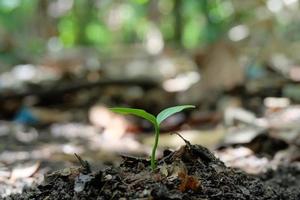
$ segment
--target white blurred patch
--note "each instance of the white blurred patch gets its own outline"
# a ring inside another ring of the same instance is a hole
[[[230,29],[228,33],[228,38],[229,36],[230,40],[235,41],[239,41],[244,39],[249,36],[249,28],[245,25],[238,25]]]
[[[291,5],[295,6],[295,4],[298,4],[298,0],[283,0],[283,3],[288,6],[292,6]]]
[[[21,1],[19,0],[4,0],[0,1],[1,4],[0,5],[8,9],[12,10],[18,7],[19,6]]]
[[[285,75],[287,75],[289,73],[290,67],[293,63],[291,59],[289,58],[284,54],[280,53],[275,53],[275,51],[271,57],[271,63],[276,70],[281,73]]]
[[[282,0],[268,0],[267,3],[267,7],[271,12],[276,13],[280,12],[283,8],[283,4]]]
[[[288,98],[268,97],[264,99],[264,105],[269,108],[284,108],[289,106],[290,104],[290,100]]]
[[[289,73],[289,77],[294,81],[300,82],[300,67],[298,66],[292,66],[291,68],[290,66]]]
[[[53,17],[59,17],[63,15],[69,11],[73,6],[74,2],[73,0],[59,0],[55,1],[52,1],[49,6],[48,9],[48,14]]]
[[[174,63],[171,59],[163,58],[160,60],[159,59],[157,64],[159,72],[164,76],[162,77],[170,77],[175,75],[176,73],[176,67]]]
[[[163,82],[163,87],[166,91],[171,92],[173,92],[184,91],[188,89],[194,84],[199,81],[201,77],[199,73],[197,72],[191,71],[193,72],[188,72],[184,74],[181,74],[174,78],[170,79],[167,80]]]
[[[53,52],[57,52],[61,50],[63,47],[63,45],[57,37],[51,37],[48,41],[47,46],[49,50],[49,51]]]
[[[24,81],[28,81],[32,79],[35,76],[36,72],[36,67],[34,65],[28,64],[24,64],[26,65],[18,65],[13,69],[13,73],[16,78],[16,79]]]
[[[164,45],[163,37],[160,31],[155,25],[151,25],[149,28],[148,32],[146,33],[145,44],[146,49],[148,53],[155,55],[160,53],[163,49]]]
[[[116,31],[120,29],[125,22],[134,16],[134,9],[126,4],[120,3],[115,3],[109,10],[107,15],[106,16],[106,23],[111,30]]]
[[[72,154],[76,153],[78,154],[83,152],[83,149],[77,145],[71,144],[64,144],[62,147],[62,151],[67,154]]]

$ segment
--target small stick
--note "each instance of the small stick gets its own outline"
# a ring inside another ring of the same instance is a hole
[[[74,154],[82,166],[84,170],[86,173],[90,173],[91,171],[91,169],[89,163],[81,158],[80,156],[75,153]]]
[[[178,136],[185,142],[187,147],[191,149],[191,145],[192,146],[190,142],[181,136],[178,132],[172,132],[169,134],[173,135],[171,134],[176,134]],[[174,152],[173,152],[160,160],[159,159],[159,163],[161,163],[173,158],[174,154],[174,153],[178,152],[176,151]]]
[[[191,143],[187,140],[181,135],[177,132],[173,132],[170,134],[175,134],[181,138],[186,144],[188,147],[191,147]]]

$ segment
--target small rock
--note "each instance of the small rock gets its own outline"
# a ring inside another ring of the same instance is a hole
[[[106,180],[107,181],[112,179],[113,178],[112,175],[108,174],[109,175],[104,176],[104,180]]]

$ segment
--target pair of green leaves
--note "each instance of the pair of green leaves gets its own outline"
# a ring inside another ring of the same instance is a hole
[[[149,113],[144,110],[140,109],[128,108],[123,108],[119,107],[115,108],[111,108],[112,111],[117,113],[124,114],[130,114],[135,115],[139,117],[143,118],[150,122],[155,126],[157,126],[159,127],[162,122],[170,116],[182,111],[183,110],[189,108],[195,108],[195,106],[193,105],[179,105],[181,106],[176,106],[165,109],[160,112],[156,117],[153,115]]]
[[[185,109],[191,108],[195,108],[195,106],[193,105],[179,105],[181,106],[176,106],[167,108],[161,111],[156,117],[153,115],[141,109],[127,108],[120,108],[122,107],[115,108],[111,108],[112,111],[117,113],[124,114],[131,114],[145,119],[153,124],[155,129],[155,139],[154,144],[152,149],[151,162],[151,166],[153,170],[156,168],[156,161],[155,157],[156,151],[158,144],[160,131],[159,130],[160,124],[166,119],[172,115],[173,115]]]

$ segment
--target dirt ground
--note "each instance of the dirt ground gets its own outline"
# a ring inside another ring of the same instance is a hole
[[[165,150],[162,158],[158,161],[156,170],[151,170],[149,160],[133,157],[123,156],[123,162],[117,167],[108,167],[102,170],[92,170],[87,162],[78,157],[81,167],[75,168],[66,168],[46,175],[43,183],[34,188],[27,189],[21,194],[17,194],[9,196],[3,199],[10,200],[35,199],[39,200],[70,199],[138,199],[208,199],[221,200],[246,199],[295,200],[300,199],[300,166],[296,163],[278,167],[276,170],[270,170],[262,174],[256,175],[250,175],[239,170],[227,167],[207,149],[198,145],[193,145],[186,141],[186,145],[175,151]]]

